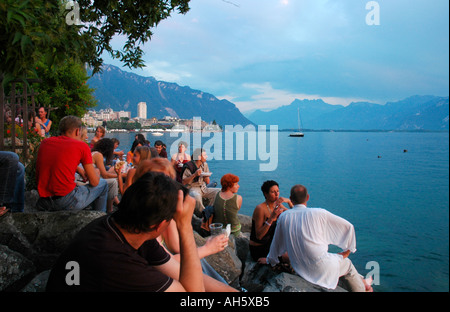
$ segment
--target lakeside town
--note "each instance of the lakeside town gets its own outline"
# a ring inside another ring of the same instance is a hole
[[[206,132],[221,132],[222,130],[220,126],[214,121],[209,123],[205,121],[196,119],[181,119],[177,117],[167,116],[159,119],[155,117],[147,118],[147,105],[144,101],[137,104],[137,116],[132,118],[130,111],[115,111],[110,108],[106,109],[102,109],[98,111],[94,110],[90,110],[81,118],[83,123],[87,126],[89,131],[95,131],[96,126],[104,126],[108,132],[127,132],[131,131],[156,132],[166,131],[169,132],[192,132],[195,130],[200,130]]]

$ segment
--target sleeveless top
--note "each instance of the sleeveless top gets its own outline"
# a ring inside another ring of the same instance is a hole
[[[214,203],[214,214],[213,223],[222,223],[225,229],[227,224],[231,224],[231,233],[236,236],[240,235],[241,226],[238,215],[239,208],[237,202],[237,194],[234,194],[234,196],[226,200],[221,197],[219,192],[216,196]]]

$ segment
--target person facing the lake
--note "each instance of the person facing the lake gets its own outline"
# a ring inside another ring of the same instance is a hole
[[[41,142],[36,161],[36,173],[37,189],[40,197],[36,205],[39,210],[48,210],[52,211],[61,210],[81,210],[93,203],[93,210],[106,211],[108,188],[106,181],[100,178],[96,172],[94,167],[90,149],[88,145],[81,141],[81,130],[82,124],[80,118],[73,116],[67,116],[60,120],[59,126],[60,136],[47,138]],[[77,186],[75,182],[75,173],[80,162],[81,163],[90,184]]]
[[[205,208],[203,203],[203,199],[207,200],[209,205],[213,206],[215,197],[220,190],[217,188],[208,188],[207,186],[210,182],[210,173],[208,165],[206,161],[208,157],[206,151],[200,148],[197,148],[192,155],[192,160],[184,164],[182,175],[182,184],[187,186],[191,190],[191,195],[195,198],[197,203],[195,213],[199,217],[201,217],[201,213]]]
[[[238,217],[239,210],[241,209],[243,200],[241,196],[237,194],[239,187],[239,177],[235,175],[231,174],[225,174],[221,179],[221,183],[222,187],[221,191],[217,193],[214,203],[214,212],[213,223],[221,223],[225,226],[231,223],[231,234],[235,235],[236,237],[240,235],[241,231],[241,224]]]
[[[287,203],[291,208],[293,206],[290,200],[282,197],[280,197],[279,185],[276,181],[270,180],[269,181],[265,181],[261,187],[261,190],[265,198],[265,201],[257,206],[256,207],[253,213],[252,220],[252,226],[249,245],[251,255],[254,261],[258,261],[258,259],[267,257],[277,224],[277,220],[280,214],[288,209],[282,203]],[[283,258],[287,263],[287,255]]]
[[[358,273],[348,256],[356,251],[356,239],[353,225],[347,221],[321,208],[307,208],[307,203],[310,198],[306,188],[300,184],[291,188],[290,199],[295,206],[290,210],[282,214],[278,219],[278,223],[267,259],[267,263],[273,266],[279,263],[279,256],[288,253],[290,262],[295,272],[308,281],[328,289],[335,289],[341,276],[343,277],[348,289],[353,292],[359,292],[372,291],[371,282],[363,279]],[[328,252],[329,245],[334,245],[345,251],[338,254]]]
[[[59,258],[50,273],[46,288],[47,291],[89,292],[106,291],[153,292],[201,292],[205,291],[202,270],[193,233],[192,218],[195,201],[184,187],[164,174],[149,172],[132,184],[123,197],[118,210],[112,214],[96,219],[80,231]],[[171,257],[156,240],[167,228],[172,219],[175,219],[180,239],[180,263]],[[68,279],[68,263],[78,267],[78,278]]]

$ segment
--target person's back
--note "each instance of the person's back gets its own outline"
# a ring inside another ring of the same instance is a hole
[[[323,209],[306,207],[309,197],[306,188],[301,185],[296,185],[291,190],[291,200],[294,206],[291,210],[285,212],[279,217],[276,232],[266,261],[273,265],[278,264],[278,256],[287,252],[293,269],[301,276],[310,282],[329,289],[335,289],[341,276],[348,282],[351,291],[364,291],[370,287],[365,286],[364,282],[357,272],[352,263],[348,258],[348,254],[356,252],[356,238],[353,225],[344,219],[333,214]],[[338,254],[328,252],[329,244],[340,248],[345,251]]]
[[[285,212],[281,215],[278,221],[278,228],[284,233],[285,237],[289,237],[290,243],[286,244],[287,251],[289,255],[296,254],[296,257],[290,257],[291,263],[300,271],[302,276],[311,276],[312,279],[316,279],[326,271],[339,271],[338,262],[342,258],[339,254],[328,253],[328,249],[329,245],[344,246],[353,251],[356,251],[356,243],[353,225],[347,221],[321,208],[306,208],[306,206],[298,205],[292,209]]]
[[[221,195],[220,191],[216,196],[214,203],[214,214],[213,223],[222,223],[225,227],[227,224],[231,224],[231,233],[235,235],[235,236],[239,236],[241,228],[241,225],[238,217],[238,213],[240,209],[238,202],[238,195],[234,194],[230,199],[224,199]]]
[[[80,162],[84,165],[92,162],[91,151],[86,143],[64,136],[46,138],[41,144],[38,154],[36,165],[36,175],[38,188],[38,192],[41,197],[64,196],[71,192],[76,186],[74,179],[76,169]]]
[[[52,292],[67,292],[71,291],[80,292],[115,291],[164,291],[172,284],[172,278],[160,273],[152,266],[167,262],[170,257],[159,244],[156,240],[149,241],[139,250],[135,250],[126,240],[109,215],[95,220],[80,231],[58,260],[52,270],[47,283],[46,290]],[[71,263],[77,266],[78,270],[73,269],[73,274],[68,275],[67,264]],[[71,281],[67,282],[67,276],[72,276]]]
[[[43,141],[40,146],[36,162],[36,175],[38,191],[40,197],[35,207],[40,210],[69,210],[73,209],[77,210],[84,209],[92,203],[95,210],[106,211],[107,184],[105,180],[99,178],[94,168],[90,149],[85,143],[81,141],[81,121],[78,117],[72,116],[66,116],[60,121],[59,128],[61,136],[48,138]],[[75,173],[80,162],[89,181],[89,185],[77,186],[75,182]]]

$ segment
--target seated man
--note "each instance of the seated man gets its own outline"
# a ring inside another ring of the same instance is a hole
[[[38,192],[40,196],[36,206],[40,210],[54,211],[61,210],[81,210],[93,203],[93,209],[101,211],[106,211],[106,206],[108,191],[107,182],[99,177],[94,168],[90,148],[86,143],[80,140],[81,136],[81,121],[78,117],[72,116],[66,116],[60,121],[59,128],[61,135],[57,137],[50,137],[41,142],[36,162],[36,176]],[[83,168],[90,184],[77,186],[74,179],[78,164],[82,163]]]
[[[206,162],[207,158],[207,153],[202,149],[199,148],[194,151],[193,156],[191,161],[184,164],[182,171],[182,184],[186,186],[190,189],[190,193],[196,200],[196,205],[195,214],[199,217],[201,217],[201,213],[205,208],[203,204],[203,197],[209,201],[208,205],[213,206],[215,198],[220,189],[218,188],[208,188],[207,186],[210,182],[210,178],[208,174],[210,173],[208,165]]]
[[[356,241],[354,227],[347,221],[323,209],[317,208],[307,208],[306,205],[309,199],[309,195],[305,187],[301,185],[296,185],[291,190],[290,200],[295,206],[290,210],[286,211],[280,215],[268,257],[266,261],[272,265],[276,265],[279,261],[278,257],[287,252],[292,266],[296,273],[308,281],[328,289],[334,289],[338,286],[339,277],[343,276],[350,291],[360,292],[371,291],[370,281],[364,280],[358,273],[352,263],[348,258],[349,254],[356,251]],[[328,252],[329,245],[334,245],[345,251],[338,254]]]
[[[24,208],[25,180],[25,169],[22,163],[19,162],[19,158],[16,153],[4,151],[0,151],[0,205],[3,209],[0,213],[1,216],[7,211],[11,210],[13,212],[23,212]]]
[[[57,261],[50,274],[47,285],[47,291],[117,291],[150,292],[181,291],[200,292],[205,290],[203,275],[191,224],[192,215],[195,204],[194,199],[187,195],[187,190],[171,178],[161,173],[146,173],[128,188],[123,197],[118,210],[112,214],[95,220],[79,232]],[[180,263],[171,257],[156,240],[167,228],[172,219],[175,220],[180,239]],[[69,271],[65,268],[69,264],[79,267],[67,279]]]

